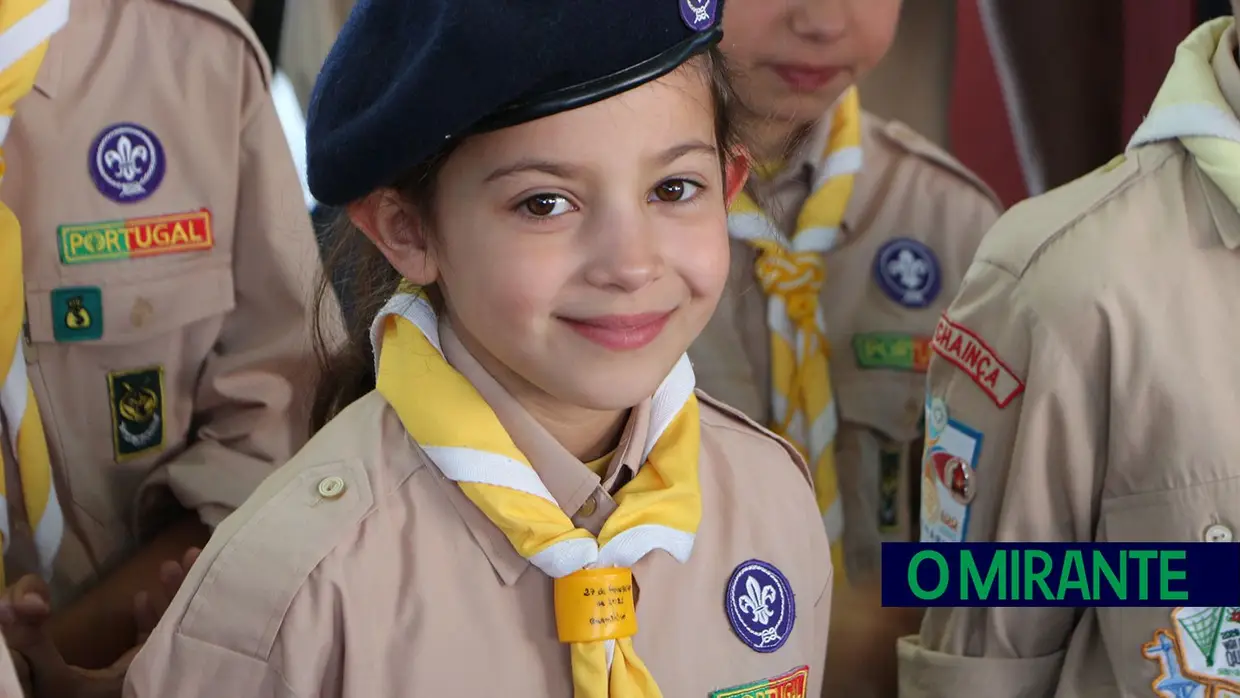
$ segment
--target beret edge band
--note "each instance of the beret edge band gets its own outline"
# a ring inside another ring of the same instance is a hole
[[[667,75],[696,55],[704,52],[721,40],[723,32],[717,24],[709,30],[701,32],[642,62],[608,75],[542,95],[534,99],[510,104],[482,120],[465,134],[486,132],[513,126],[596,103]]]

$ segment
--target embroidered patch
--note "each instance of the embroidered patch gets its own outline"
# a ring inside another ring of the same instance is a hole
[[[58,236],[61,261],[67,265],[139,258],[165,254],[209,250],[214,243],[210,212],[206,208],[199,211],[136,219],[58,226]]]
[[[1160,663],[1160,675],[1150,684],[1155,693],[1168,698],[1197,698],[1201,696],[1223,696],[1240,694],[1240,607],[1178,607],[1171,612],[1172,629],[1159,629],[1155,633],[1152,641],[1142,646],[1142,654],[1145,658]]]
[[[981,433],[955,420],[949,420],[937,439],[927,436],[922,464],[921,542],[961,542],[966,539],[971,503],[976,491],[976,468],[983,438]]]
[[[789,636],[795,620],[795,600],[789,582],[780,571],[768,563],[755,559],[744,562],[736,567],[727,584],[724,601],[732,628],[741,641],[755,651],[766,653],[773,652],[783,646]]]
[[[926,372],[931,351],[929,338],[897,333],[867,333],[853,335],[852,344],[858,367],[864,369],[887,369],[920,372]]]
[[[694,31],[699,32],[707,29],[714,25],[717,11],[717,0],[679,0],[680,16],[687,26]]]
[[[52,290],[50,295],[52,312],[53,334],[55,341],[64,343],[99,339],[103,333],[104,321],[101,291],[99,287],[70,287]]]
[[[112,372],[108,374],[107,381],[113,421],[114,458],[119,462],[141,456],[163,447],[165,439],[164,412],[163,366],[158,366],[136,370]]]
[[[165,172],[165,157],[162,145],[153,132],[135,123],[118,123],[104,129],[95,139],[91,147],[89,169],[96,188],[106,197],[118,203],[134,203],[146,199],[159,187]]]
[[[937,325],[932,343],[933,351],[966,373],[1002,409],[1024,390],[1024,384],[984,341],[971,331],[943,316]]]
[[[927,442],[931,443],[939,439],[949,420],[948,410],[943,400],[937,397],[931,398],[928,392],[926,396],[924,421]]]
[[[801,666],[783,675],[766,679],[740,686],[714,691],[709,694],[707,698],[806,698],[807,693],[809,666]]]
[[[941,274],[936,256],[930,248],[921,242],[907,238],[896,238],[885,243],[878,251],[875,257],[873,271],[880,288],[893,300],[908,308],[924,308],[934,301],[941,289]]]
[[[899,490],[903,449],[898,443],[884,441],[879,450],[879,475],[878,524],[880,532],[889,533],[899,529]]]

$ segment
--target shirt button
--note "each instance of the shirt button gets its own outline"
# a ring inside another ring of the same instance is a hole
[[[333,499],[337,498],[343,494],[346,488],[346,482],[340,477],[336,476],[333,476],[322,479],[318,484],[317,489],[320,496],[327,499]]]
[[[587,518],[593,515],[597,510],[597,502],[595,496],[592,496],[583,503],[577,512],[577,517]]]
[[[1233,541],[1233,532],[1227,526],[1220,524],[1215,524],[1210,526],[1205,530],[1203,538],[1205,542],[1218,543],[1229,543]]]

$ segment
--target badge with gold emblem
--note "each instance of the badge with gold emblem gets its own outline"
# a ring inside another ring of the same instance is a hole
[[[137,370],[112,372],[107,376],[113,421],[114,456],[118,462],[136,458],[163,447],[165,439],[164,422],[163,369],[161,365]]]

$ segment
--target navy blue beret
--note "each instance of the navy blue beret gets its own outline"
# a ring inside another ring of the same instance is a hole
[[[313,196],[326,205],[343,205],[396,181],[401,175],[440,152],[452,139],[525,122],[596,102],[660,77],[720,40],[721,0],[359,0],[326,59],[312,95],[307,124],[308,179]]]

